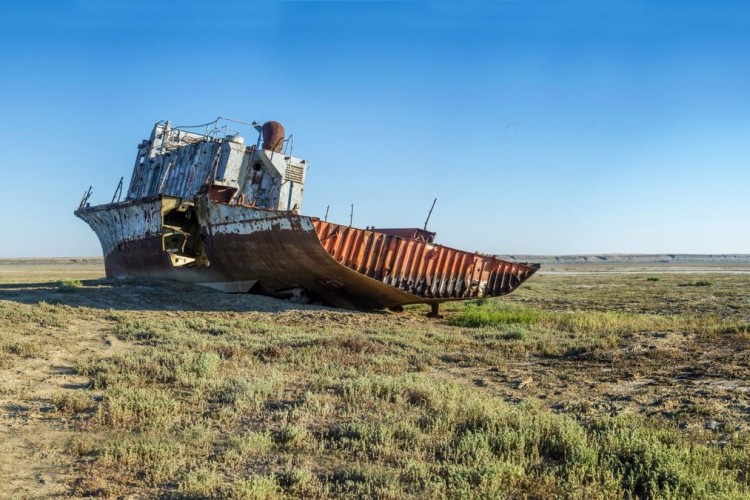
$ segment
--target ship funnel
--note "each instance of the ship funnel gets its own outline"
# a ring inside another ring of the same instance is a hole
[[[284,128],[280,123],[273,121],[269,121],[263,124],[262,131],[263,140],[262,147],[265,150],[272,150],[276,152],[281,152],[283,145],[285,132]]]

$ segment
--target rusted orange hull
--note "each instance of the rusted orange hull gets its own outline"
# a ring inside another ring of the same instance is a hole
[[[415,239],[406,239],[390,234],[381,233],[376,230],[366,230],[315,220],[314,226],[321,243],[326,250],[337,262],[366,276],[408,293],[425,301],[437,301],[491,297],[510,293],[537,270],[536,266],[508,262],[488,256],[471,253]]]

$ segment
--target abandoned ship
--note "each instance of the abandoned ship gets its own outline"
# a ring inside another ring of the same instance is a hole
[[[149,138],[139,144],[130,182],[122,201],[122,179],[111,203],[95,206],[89,205],[90,187],[74,214],[88,223],[100,239],[108,278],[135,277],[187,281],[227,292],[251,292],[275,296],[305,298],[338,307],[356,309],[396,308],[412,303],[431,303],[435,314],[440,302],[498,296],[511,292],[535,272],[539,265],[507,262],[490,256],[455,249],[433,243],[436,235],[425,228],[362,229],[300,214],[308,162],[292,155],[293,143],[278,122],[244,124],[258,132],[257,144],[247,145],[240,133],[232,133],[224,123],[244,123],[233,120],[220,119],[198,127],[173,127],[169,121],[156,123]]]

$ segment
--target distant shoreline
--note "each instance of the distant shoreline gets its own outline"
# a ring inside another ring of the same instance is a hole
[[[512,255],[497,255],[495,257],[513,262],[530,262],[544,264],[726,264],[750,264],[750,254],[597,254],[559,255],[535,255],[516,254]]]

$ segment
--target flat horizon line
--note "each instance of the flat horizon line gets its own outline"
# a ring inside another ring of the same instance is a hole
[[[544,257],[549,258],[553,257],[557,258],[604,257],[725,257],[746,258],[750,259],[750,253],[731,252],[721,253],[688,253],[672,252],[650,253],[623,253],[614,252],[610,253],[577,253],[565,254],[543,253],[508,253],[486,254],[484,255],[493,255],[497,257]],[[24,256],[0,257],[0,261],[23,260],[103,260],[103,256]]]

